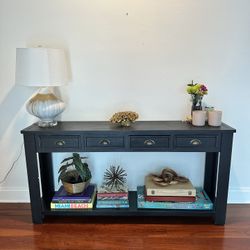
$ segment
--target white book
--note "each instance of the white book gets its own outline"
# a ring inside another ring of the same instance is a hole
[[[196,196],[196,190],[193,186],[191,182],[189,181],[185,183],[170,184],[167,186],[161,186],[154,183],[152,179],[152,176],[149,175],[145,177],[145,183],[146,195],[149,196]]]

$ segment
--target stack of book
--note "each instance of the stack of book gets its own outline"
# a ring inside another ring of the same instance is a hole
[[[138,208],[153,209],[196,209],[198,210],[203,209],[207,210],[213,208],[213,204],[205,192],[205,191],[200,188],[194,188],[191,182],[173,184],[166,186],[160,186],[155,184],[152,180],[151,176],[147,176],[145,179],[145,186],[141,186],[137,187],[137,202]]]
[[[96,208],[129,208],[128,192],[128,188],[127,187],[122,190],[111,189],[107,189],[107,187],[101,186],[98,190],[97,195],[97,199]]]
[[[96,194],[96,185],[94,184],[89,184],[89,185],[82,193],[74,194],[68,194],[65,190],[63,186],[60,187],[58,191],[56,191],[54,197],[53,195],[52,201],[50,204],[50,208],[54,210],[59,209],[72,209],[70,210],[79,209],[92,209],[95,200]]]

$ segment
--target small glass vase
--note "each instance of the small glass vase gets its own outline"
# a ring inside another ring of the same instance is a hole
[[[204,96],[198,95],[192,95],[192,97],[191,102],[192,100],[191,114],[192,116],[192,111],[198,110],[202,110],[202,97]]]

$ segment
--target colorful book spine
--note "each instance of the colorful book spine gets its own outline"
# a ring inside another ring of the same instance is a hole
[[[92,209],[93,207],[93,203],[55,203],[51,202],[50,207],[52,209]]]
[[[97,202],[96,208],[98,209],[99,207],[99,209],[102,208],[129,208],[129,204],[98,204]]]
[[[97,199],[100,200],[128,200],[128,197],[126,196],[117,197],[115,196],[106,196],[108,197],[103,196],[99,197],[101,196],[97,196]]]
[[[196,197],[182,196],[145,196],[145,201],[152,201],[157,202],[155,201],[167,202],[165,201],[170,202],[194,202],[196,201]]]
[[[119,197],[124,197],[128,198],[128,193],[124,192],[122,193],[97,193],[97,197],[99,198],[100,197],[112,197],[110,198],[116,197],[114,198]]]
[[[91,198],[75,199],[65,199],[57,198],[53,198],[52,201],[54,203],[91,203]]]
[[[72,202],[73,203],[65,202],[53,202],[53,200],[50,204],[50,208],[53,210],[54,209],[66,209],[70,210],[79,209],[92,209],[93,207],[94,202],[96,197],[96,188],[94,187],[91,194],[91,201],[89,202],[78,202],[80,203]]]
[[[200,188],[197,188],[196,193],[196,201],[194,202],[162,202],[146,201],[145,199],[144,190],[144,186],[140,186],[138,187],[137,188],[137,207],[143,209],[175,209],[196,210],[209,210],[213,209],[213,204],[205,192],[205,191]]]
[[[166,188],[167,189],[147,188],[146,189],[147,195],[150,196],[195,196],[196,194],[196,190],[194,189],[182,189],[170,190]]]
[[[101,200],[97,199],[97,204],[102,205],[108,204],[109,206],[109,204],[114,205],[124,205],[122,204],[126,205],[129,204],[128,200]]]
[[[106,185],[102,185],[98,187],[98,193],[110,193],[114,194],[121,193],[128,193],[128,187],[126,184],[122,186],[119,186],[119,188],[115,187],[112,187],[112,188]]]
[[[96,193],[96,185],[94,184],[89,184],[89,185],[82,193],[76,194],[68,194],[62,185],[57,192],[56,191],[52,199],[52,202],[55,203],[88,203],[92,201],[92,197],[93,193]]]

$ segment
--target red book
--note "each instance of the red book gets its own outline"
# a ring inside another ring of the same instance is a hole
[[[118,193],[114,192],[112,193],[97,193],[97,197],[128,197],[128,193],[126,192],[119,192],[121,193],[117,192]]]
[[[145,201],[149,201],[156,202],[160,201],[171,202],[194,202],[196,201],[196,197],[194,196],[145,196]]]

